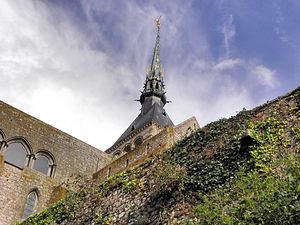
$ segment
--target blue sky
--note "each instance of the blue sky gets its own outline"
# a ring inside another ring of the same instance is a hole
[[[0,76],[1,80],[0,99],[78,138],[103,150],[109,148],[139,113],[140,105],[133,99],[138,99],[151,58],[155,41],[156,31],[154,20],[161,15],[161,60],[164,68],[167,98],[173,102],[165,107],[175,125],[194,115],[202,126],[217,119],[234,115],[243,108],[250,109],[287,92],[297,87],[300,82],[300,13],[300,2],[289,0],[242,1],[234,0],[223,1],[185,0],[138,1],[122,0],[81,0],[16,1],[2,0],[0,10]]]

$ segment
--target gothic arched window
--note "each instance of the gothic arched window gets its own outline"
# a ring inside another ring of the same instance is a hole
[[[36,158],[33,164],[33,166],[32,168],[48,176],[53,176],[54,172],[54,160],[52,156],[49,153],[45,152],[39,152],[36,154]]]
[[[29,149],[26,145],[22,140],[14,140],[12,141],[7,143],[7,147],[4,150],[4,160],[8,163],[16,166],[22,169],[23,169],[27,161],[27,157],[29,154],[30,153],[28,149]]]
[[[25,206],[23,215],[23,219],[25,219],[33,213],[37,204],[38,196],[37,191],[33,190],[35,191],[32,191],[28,194]]]

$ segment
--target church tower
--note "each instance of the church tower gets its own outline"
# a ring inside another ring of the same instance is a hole
[[[166,127],[173,127],[174,125],[165,110],[164,107],[167,102],[165,94],[166,94],[165,87],[163,79],[163,71],[160,58],[160,19],[156,20],[157,31],[156,40],[152,60],[148,70],[147,69],[146,78],[140,97],[139,101],[141,105],[141,112],[114,144],[113,146],[106,150],[107,153],[118,154],[123,154],[129,151],[133,148],[141,144],[145,141],[158,133]]]

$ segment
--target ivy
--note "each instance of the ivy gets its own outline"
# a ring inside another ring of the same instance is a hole
[[[36,214],[31,216],[24,221],[20,223],[16,223],[15,225],[20,225],[18,224],[27,225],[31,225],[50,224],[56,223],[58,224],[65,220],[70,220],[74,219],[76,215],[75,211],[78,207],[78,203],[79,199],[77,194],[76,193],[72,193],[65,199],[58,201],[57,203],[50,207]]]
[[[292,155],[288,159],[280,162],[285,164],[287,168],[279,174],[273,173],[267,175],[255,170],[246,174],[243,169],[236,175],[234,180],[226,185],[226,188],[219,189],[211,194],[204,196],[202,203],[195,208],[195,214],[197,218],[194,222],[197,224],[238,224],[242,225],[255,224],[297,224],[300,220],[300,163],[296,156]]]
[[[255,145],[252,145],[250,153],[255,166],[250,170],[245,166],[235,175],[233,179],[224,186],[204,195],[201,203],[196,206],[194,212],[195,219],[186,221],[182,221],[182,224],[238,224],[242,225],[251,224],[298,224],[300,221],[300,161],[297,150],[292,151],[291,146],[296,146],[299,142],[299,124],[295,121],[287,121],[286,118],[292,118],[288,114],[284,118],[281,111],[272,111],[270,116],[261,121],[255,122],[251,122],[248,127],[250,133],[255,140]]]

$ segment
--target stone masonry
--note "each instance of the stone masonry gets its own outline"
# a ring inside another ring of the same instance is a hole
[[[3,155],[6,148],[2,147],[0,154],[0,213],[0,225],[10,224],[21,219],[24,211],[24,206],[26,202],[27,196],[32,190],[36,190],[38,194],[38,200],[34,211],[39,211],[57,199],[51,197],[53,190],[59,190],[57,187],[70,179],[70,177],[78,175],[89,176],[103,167],[109,162],[111,157],[107,154],[67,134],[39,120],[28,115],[1,101],[0,102],[0,130],[5,139],[2,142],[2,146],[11,140],[21,138],[26,141],[30,150],[33,155],[40,150],[46,150],[52,154],[54,158],[56,166],[54,176],[50,177],[43,174],[31,168],[32,164],[21,169],[5,162]]]

